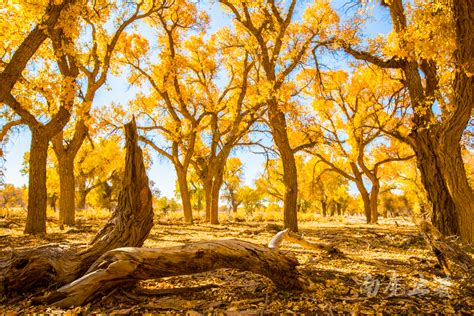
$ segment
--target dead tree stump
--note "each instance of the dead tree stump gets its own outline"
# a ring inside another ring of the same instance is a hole
[[[153,224],[152,196],[149,186],[148,178],[145,171],[142,152],[138,145],[138,136],[134,119],[129,123],[125,125],[126,153],[125,170],[122,189],[119,195],[118,204],[116,209],[107,223],[99,232],[87,247],[81,249],[59,244],[52,244],[21,251],[13,251],[5,258],[0,258],[0,293],[11,294],[31,291],[38,288],[60,286],[73,281],[83,275],[96,260],[103,254],[112,249],[129,246],[140,247],[148,236]]]

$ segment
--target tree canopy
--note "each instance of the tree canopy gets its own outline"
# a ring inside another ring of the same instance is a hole
[[[75,208],[85,208],[89,191],[102,198],[96,205],[112,205],[122,174],[119,158],[120,133],[116,130],[132,116],[136,118],[140,142],[149,150],[151,159],[162,157],[171,163],[177,176],[177,193],[186,223],[192,223],[196,212],[204,211],[205,220],[218,224],[220,206],[225,199],[235,212],[250,200],[259,198],[258,207],[281,206],[285,227],[298,231],[298,214],[302,212],[340,213],[358,198],[356,211],[364,214],[368,223],[377,223],[383,196],[396,192],[420,210],[427,210],[435,226],[446,235],[456,234],[466,241],[473,241],[472,188],[469,183],[472,148],[469,141],[472,128],[469,121],[472,110],[472,41],[470,37],[469,5],[463,2],[423,1],[405,3],[400,0],[356,4],[345,10],[326,0],[305,3],[296,1],[220,1],[214,5],[228,21],[222,26],[213,28],[212,13],[201,4],[184,0],[110,1],[71,1],[5,2],[1,54],[1,138],[4,149],[11,133],[18,131],[18,126],[27,126],[32,136],[28,165],[28,219],[25,233],[45,233],[47,199],[55,194],[59,196],[59,221],[74,226]],[[132,95],[127,103],[120,100],[97,101],[112,77],[126,80]],[[268,160],[257,179],[247,179],[239,158],[252,152],[262,152]],[[371,11],[389,16],[387,34],[367,35]]]

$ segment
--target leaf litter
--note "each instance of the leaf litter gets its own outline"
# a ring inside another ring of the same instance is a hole
[[[115,289],[112,293],[104,293],[101,299],[84,306],[63,310],[50,306],[32,305],[28,293],[19,299],[0,298],[0,313],[13,315],[20,313],[47,313],[71,315],[95,313],[118,314],[143,313],[179,313],[198,314],[217,313],[255,315],[277,313],[345,313],[354,315],[451,313],[462,314],[474,314],[474,287],[470,284],[446,277],[438,263],[414,225],[385,224],[373,225],[333,222],[305,222],[300,225],[304,238],[310,241],[335,243],[344,255],[332,255],[322,251],[304,249],[297,245],[283,242],[280,250],[297,257],[302,271],[309,275],[315,286],[314,291],[289,291],[278,289],[268,278],[249,272],[225,269],[197,274],[142,281],[134,288]],[[218,226],[202,223],[187,225],[176,222],[157,221],[143,247],[167,247],[202,240],[237,238],[266,245],[281,228],[277,223],[265,222],[236,223],[228,222]],[[88,220],[67,231],[61,231],[51,224],[48,235],[37,237],[21,235],[21,225],[11,225],[2,231],[0,242],[0,252],[56,242],[85,245],[104,222]],[[473,247],[463,247],[472,257]],[[22,219],[15,219],[16,224]]]

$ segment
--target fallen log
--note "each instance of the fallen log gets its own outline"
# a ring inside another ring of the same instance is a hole
[[[119,194],[118,205],[107,223],[86,248],[79,248],[58,244],[50,244],[31,249],[10,252],[7,256],[0,258],[0,294],[12,295],[16,293],[22,293],[47,287],[57,287],[71,282],[83,275],[96,260],[105,252],[119,247],[132,246],[137,247],[141,246],[151,230],[153,223],[152,194],[149,188],[149,182],[145,170],[142,152],[138,144],[138,138],[135,121],[125,124],[126,149],[125,168],[122,190]]]
[[[35,301],[55,305],[63,308],[82,305],[110,291],[114,288],[128,284],[137,280],[155,279],[165,277],[191,274],[215,270],[221,268],[232,268],[245,271],[249,271],[266,276],[281,288],[303,290],[313,290],[313,282],[297,270],[298,261],[285,255],[277,250],[273,250],[263,246],[240,240],[230,240],[202,241],[180,246],[154,249],[144,248],[121,248],[109,251],[103,255],[91,266],[86,275],[71,283],[64,286],[47,296],[36,298]]]

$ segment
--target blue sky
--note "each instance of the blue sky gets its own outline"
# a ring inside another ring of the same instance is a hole
[[[24,153],[29,150],[31,135],[27,128],[23,128],[21,132],[10,136],[9,142],[6,146],[5,179],[6,183],[11,183],[17,186],[21,186],[28,183],[28,177],[20,173],[22,166]],[[164,196],[170,197],[174,197],[176,176],[173,165],[165,158],[160,158],[153,152],[151,152],[153,163],[149,172],[149,178],[154,181]],[[110,89],[103,89],[99,90],[93,105],[99,107],[103,105],[107,105],[114,101],[120,100],[120,104],[125,104],[134,97],[136,90],[129,87],[126,79],[122,77],[109,76],[108,85]],[[265,156],[254,154],[247,150],[238,150],[236,156],[240,158],[244,165],[245,184],[252,185],[254,181],[263,170],[263,165],[265,161]],[[210,31],[212,33],[222,26],[230,24],[230,19],[220,8],[216,1],[211,1],[207,2],[202,2],[202,7],[208,11],[211,20]],[[372,36],[379,34],[386,34],[390,28],[388,12],[375,9],[373,21],[367,24],[366,29],[367,35]],[[337,0],[332,3],[333,7],[339,11],[343,11],[348,8],[343,4],[351,1]]]

